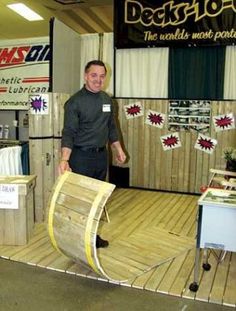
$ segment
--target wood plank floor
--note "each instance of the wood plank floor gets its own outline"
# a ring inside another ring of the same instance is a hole
[[[99,232],[103,238],[108,238],[111,248],[98,250],[98,256],[104,269],[108,271],[111,264],[108,259],[110,255],[106,254],[115,244],[117,253],[122,257],[127,240],[134,245],[138,241],[146,243],[143,239],[147,239],[152,250],[164,232],[170,232],[186,238],[186,244],[195,238],[196,232],[197,201],[199,196],[132,189],[115,189],[106,206],[108,211],[111,222],[106,221],[105,215],[100,223]],[[210,271],[199,270],[199,289],[195,294],[188,289],[194,278],[195,247],[189,247],[183,252],[156,265],[141,274],[132,274],[129,280],[118,284],[150,291],[213,303],[220,304],[236,308],[236,253],[227,252],[225,259],[220,264],[212,253],[209,254]],[[72,274],[108,282],[107,280],[93,272],[82,264],[75,263],[70,259],[59,253],[52,248],[47,232],[46,224],[35,225],[34,235],[26,246],[0,246],[0,257],[15,261]],[[140,255],[144,256],[136,252],[136,257]]]

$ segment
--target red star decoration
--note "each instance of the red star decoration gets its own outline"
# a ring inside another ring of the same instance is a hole
[[[198,140],[198,144],[200,145],[202,149],[208,150],[212,150],[214,147],[215,146],[212,140],[210,139],[205,139],[201,137]]]
[[[223,116],[225,117],[220,117],[218,120],[216,117],[215,121],[216,119],[216,126],[217,126],[224,129],[226,127],[227,129],[227,127],[232,125],[233,121],[233,119],[227,116]]]
[[[133,116],[138,115],[141,111],[141,110],[140,106],[136,105],[134,105],[132,106],[127,108],[126,110],[128,115],[132,115]]]
[[[163,123],[164,119],[163,118],[160,114],[150,113],[148,116],[148,118],[151,123],[156,125],[157,124],[159,125]]]
[[[168,147],[173,147],[178,144],[179,140],[178,137],[172,135],[164,139],[163,140],[163,144]]]

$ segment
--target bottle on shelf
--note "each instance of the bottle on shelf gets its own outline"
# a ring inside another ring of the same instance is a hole
[[[9,126],[7,123],[4,127],[4,130],[3,135],[4,139],[8,139],[9,137]]]
[[[29,127],[29,115],[27,114],[26,113],[23,119],[23,127],[27,127],[25,128]]]
[[[3,137],[3,126],[4,125],[0,124],[0,139],[4,138]]]

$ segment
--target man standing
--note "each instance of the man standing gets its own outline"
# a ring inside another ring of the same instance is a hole
[[[121,164],[125,162],[126,156],[122,148],[118,138],[118,133],[114,117],[114,110],[111,97],[102,90],[104,84],[107,71],[104,62],[97,60],[91,60],[85,67],[84,77],[85,83],[82,89],[73,95],[65,104],[64,125],[62,133],[62,141],[61,160],[59,166],[59,174],[67,170],[71,170],[76,173],[104,181],[106,177],[108,164],[107,143],[110,143],[111,149],[114,153],[117,164]],[[96,247],[106,247],[109,245],[108,241],[104,240],[97,234]]]

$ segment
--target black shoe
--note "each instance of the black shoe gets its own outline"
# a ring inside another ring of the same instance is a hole
[[[107,240],[103,240],[99,235],[97,235],[96,240],[96,248],[104,248],[108,247],[109,243]]]

